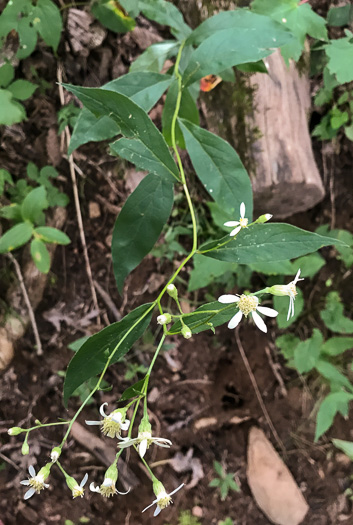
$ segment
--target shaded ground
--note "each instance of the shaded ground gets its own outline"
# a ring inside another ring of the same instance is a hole
[[[88,491],[84,499],[72,501],[62,477],[57,470],[53,470],[50,490],[23,502],[24,491],[18,482],[26,477],[25,469],[29,464],[42,465],[61,434],[55,430],[37,432],[30,437],[31,455],[22,457],[20,439],[7,437],[6,429],[15,424],[30,426],[37,417],[42,421],[52,421],[68,415],[62,405],[62,379],[56,372],[65,369],[72,354],[66,345],[84,334],[97,332],[94,315],[85,326],[80,320],[92,312],[92,303],[85,273],[74,209],[71,203],[65,230],[73,242],[68,248],[58,248],[44,299],[36,313],[45,350],[42,359],[34,355],[31,331],[17,346],[15,359],[0,379],[1,453],[6,459],[0,472],[0,519],[5,524],[56,523],[62,525],[67,518],[76,523],[84,515],[97,525],[123,523],[132,525],[177,523],[179,509],[194,509],[203,524],[215,524],[229,515],[237,525],[264,525],[270,523],[256,507],[247,484],[245,455],[248,431],[251,425],[260,425],[272,439],[237,348],[233,333],[221,326],[216,335],[202,334],[189,341],[171,340],[172,347],[158,359],[151,382],[149,405],[156,434],[173,439],[173,449],[149,451],[151,463],[159,462],[156,473],[170,491],[183,482],[188,486],[176,495],[174,505],[153,520],[151,510],[141,517],[141,510],[153,500],[149,478],[134,457],[129,463],[140,483],[127,497],[119,496],[107,501]],[[272,344],[277,334],[273,324],[267,336],[244,324],[240,330],[240,336],[257,382],[275,427],[288,451],[287,463],[310,506],[310,513],[305,520],[306,525],[352,524],[351,505],[342,493],[349,485],[350,463],[341,455],[333,451],[328,438],[352,439],[349,422],[338,417],[327,438],[313,445],[314,425],[313,410],[318,393],[317,384],[308,383],[284,366]],[[104,145],[90,145],[79,150],[74,158],[85,175],[78,180],[85,228],[94,277],[114,301],[122,315],[138,305],[153,299],[161,284],[160,275],[170,275],[170,263],[148,258],[129,278],[123,300],[116,292],[109,249],[111,231],[117,213],[130,190],[124,179],[124,167],[106,154]],[[47,50],[41,48],[20,66],[27,74],[33,64],[39,76],[51,82],[51,88],[43,95],[38,94],[27,103],[28,122],[2,131],[3,151],[0,155],[2,165],[18,178],[23,176],[27,162],[33,161],[42,166],[55,161],[64,191],[72,197],[68,166],[57,141],[48,139],[50,129],[57,129],[55,113],[60,107],[55,81],[57,63]],[[61,49],[67,80],[72,83],[92,86],[99,85],[125,72],[141,43],[129,35],[118,37],[110,34],[98,48],[84,55]],[[349,229],[352,224],[351,172],[352,154],[343,143],[340,155],[329,154],[334,179],[336,226]],[[86,471],[99,484],[106,467],[83,446],[70,439],[62,462],[80,480]],[[344,299],[350,300],[352,276],[342,280],[343,271],[335,259],[330,259],[313,283],[306,283],[303,290],[312,303],[320,299],[320,289],[328,276],[335,275]],[[79,420],[96,419],[98,406],[105,401],[112,404],[129,382],[124,379],[126,364],[118,364],[106,376],[113,385],[112,392],[98,394]],[[241,487],[241,493],[233,493],[222,503],[216,491],[207,485],[214,476],[213,460],[223,461],[229,472],[234,472]],[[310,229],[330,220],[332,207],[329,195],[323,203],[306,213],[291,218],[293,224]],[[132,352],[132,361],[148,365],[157,328],[153,324],[153,331]],[[288,394],[283,393],[270,364],[277,363]],[[101,215],[94,220],[89,217],[89,202],[97,202]],[[99,301],[104,320],[115,321],[103,300]],[[307,319],[302,319],[296,328],[298,335],[306,335],[308,328]],[[69,417],[79,405],[76,399],[70,403]],[[182,469],[182,456],[187,456],[186,465],[193,468]],[[1,264],[2,275],[8,275],[3,258]],[[144,21],[147,34],[156,32]],[[318,164],[322,160],[321,149],[317,146]]]

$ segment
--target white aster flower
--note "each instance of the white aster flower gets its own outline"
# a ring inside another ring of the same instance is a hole
[[[133,445],[136,445],[140,457],[144,457],[147,450],[151,445],[153,443],[161,447],[169,448],[173,443],[169,440],[164,438],[156,437],[152,437],[151,432],[147,431],[143,432],[139,432],[137,438],[123,438],[118,444],[118,448],[126,448]]]
[[[126,430],[129,428],[130,422],[126,417],[126,408],[118,409],[115,410],[108,415],[104,411],[104,406],[109,404],[107,403],[103,403],[100,408],[100,413],[104,420],[96,421],[86,421],[86,425],[100,425],[102,433],[107,436],[112,438],[121,436],[121,430]]]
[[[145,508],[142,512],[144,512],[148,509],[155,504],[157,505],[153,515],[156,516],[165,508],[172,502],[171,496],[181,489],[184,485],[184,483],[182,484],[176,489],[169,494],[166,491],[162,483],[157,480],[153,484],[153,490],[156,496],[156,498],[150,505]]]
[[[297,294],[296,285],[298,281],[304,280],[303,278],[299,278],[300,276],[301,270],[299,269],[293,281],[286,285],[275,285],[269,288],[269,293],[279,296],[289,296],[290,300],[289,301],[289,307],[287,317],[287,322],[291,316],[294,316],[294,301]]]
[[[267,333],[267,328],[263,320],[257,312],[270,317],[275,317],[279,314],[277,311],[271,308],[259,306],[259,301],[257,297],[253,295],[240,295],[240,296],[229,294],[219,296],[218,301],[224,304],[236,303],[239,310],[228,323],[228,328],[233,329],[239,324],[243,316],[247,317],[251,313],[253,319],[257,327],[263,332]]]
[[[130,491],[124,492],[119,492],[116,488],[116,481],[111,478],[105,477],[103,483],[99,486],[95,487],[94,483],[90,483],[90,490],[93,492],[99,493],[103,496],[108,498],[116,494],[125,495]]]
[[[88,479],[88,474],[86,473],[81,482],[79,486],[74,477],[68,476],[66,478],[66,482],[69,488],[72,492],[73,499],[77,497],[81,497],[82,498],[84,494],[84,487]]]
[[[20,483],[23,485],[31,487],[25,492],[24,499],[26,500],[33,496],[36,492],[38,495],[42,489],[50,487],[48,486],[50,485],[45,483],[45,479],[49,476],[49,470],[44,467],[39,471],[37,475],[33,466],[29,466],[28,470],[31,477],[27,480],[22,480]]]
[[[242,228],[246,228],[248,224],[248,220],[245,216],[245,204],[243,201],[240,206],[240,217],[239,221],[229,221],[225,223],[224,222],[224,226],[231,227],[237,226],[236,227],[235,229],[231,231],[230,236],[232,237],[236,235]]]

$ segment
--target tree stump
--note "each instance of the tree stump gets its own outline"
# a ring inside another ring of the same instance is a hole
[[[269,74],[259,73],[253,74],[243,73],[235,68],[236,84],[222,82],[212,91],[201,94],[200,102],[206,128],[225,139],[235,148],[251,176],[254,193],[254,216],[264,213],[272,213],[276,219],[288,217],[298,212],[307,210],[324,198],[324,187],[314,158],[308,126],[308,118],[311,105],[310,86],[306,64],[301,65],[301,74],[295,63],[291,63],[288,69],[278,49],[273,54],[265,59]],[[203,1],[175,0],[187,21],[193,28],[210,16],[222,10],[233,9],[238,5],[246,5],[247,2],[236,0],[226,6],[224,0]]]

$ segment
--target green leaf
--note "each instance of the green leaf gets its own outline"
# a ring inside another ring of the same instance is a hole
[[[330,72],[335,75],[339,83],[344,84],[344,83],[353,81],[353,69],[351,65],[353,61],[353,49],[352,36],[330,41],[330,44],[325,47],[326,54],[328,58],[327,66]]]
[[[315,366],[316,370],[326,379],[329,381],[331,387],[344,387],[349,391],[353,392],[353,386],[350,382],[347,377],[346,377],[338,370],[336,366],[322,359],[320,359]]]
[[[8,171],[4,169],[0,169],[0,196],[3,194],[4,190],[5,183],[7,183],[11,185],[12,186],[15,184],[11,175]]]
[[[229,271],[235,273],[237,266],[236,264],[215,260],[211,260],[208,258],[198,254],[196,254],[193,258],[194,267],[190,274],[190,277],[188,285],[188,291],[191,292],[205,287],[214,282],[214,280]]]
[[[225,473],[223,468],[220,462],[216,461],[214,461],[214,469],[218,475],[222,478],[225,476]]]
[[[69,364],[66,375],[64,387],[64,403],[66,407],[68,400],[77,387],[90,378],[102,372],[108,358],[114,351],[119,343],[119,348],[115,353],[110,363],[113,364],[120,360],[129,350],[134,343],[139,339],[149,324],[152,314],[151,304],[146,304],[140,306],[131,312],[120,321],[112,324],[89,338],[74,355]]]
[[[46,190],[44,186],[40,186],[32,190],[27,195],[23,201],[21,207],[21,213],[24,220],[36,223],[41,215],[42,211],[48,207],[48,204],[46,196]]]
[[[183,40],[188,37],[191,32],[191,28],[186,24],[181,13],[178,8],[168,1],[162,0],[139,0],[139,7],[145,17],[158,23],[170,27],[171,33],[179,40]]]
[[[145,384],[147,376],[137,382],[126,389],[118,400],[119,402],[131,399],[142,394],[142,390]]]
[[[330,292],[326,299],[326,304],[325,309],[320,312],[320,316],[323,321],[328,329],[334,332],[340,333],[344,333],[348,334],[353,333],[353,320],[349,319],[350,318],[344,316],[344,308],[342,304],[338,292]]]
[[[294,359],[294,353],[296,348],[300,342],[300,339],[292,334],[288,333],[290,334],[285,334],[278,337],[275,341],[276,346],[277,346],[286,360],[290,362],[287,363],[288,366],[295,367],[293,359]]]
[[[332,239],[310,232],[301,229],[288,224],[280,223],[267,223],[263,224],[255,224],[247,228],[243,228],[236,237],[232,241],[229,236],[224,237],[220,240],[211,242],[204,245],[200,248],[200,253],[215,259],[231,262],[235,262],[243,264],[253,264],[259,262],[263,262],[278,261],[290,259],[316,251],[321,248],[336,243]]]
[[[127,136],[130,140],[120,139],[125,140],[124,145],[115,143],[112,146],[115,152],[121,148],[126,154],[129,160],[133,157],[135,163],[136,157],[142,159],[140,165],[144,163],[144,157],[148,155],[148,162],[152,161],[156,165],[160,165],[160,170],[164,176],[167,172],[169,179],[178,178],[179,171],[162,136],[145,111],[124,95],[110,91],[94,88],[85,88],[64,84],[62,85],[78,97],[96,117],[107,115],[114,119],[120,128],[123,135]]]
[[[219,326],[229,321],[235,314],[237,310],[235,306],[227,309],[222,304],[217,301],[205,304],[198,308],[193,312],[183,317],[184,323],[189,327],[193,334],[197,334],[203,331],[210,329],[210,326],[206,323],[210,322],[215,327]],[[169,330],[170,335],[179,333],[182,327],[180,321],[177,321]],[[213,310],[223,310],[216,314],[200,313],[206,311]]]
[[[214,134],[199,127],[183,119],[179,121],[184,138],[187,150],[192,162],[197,175],[210,195],[221,209],[225,210],[233,220],[238,220],[240,214],[239,210],[241,202],[244,202],[246,207],[246,215],[251,221],[252,215],[252,191],[250,179],[240,159],[235,151],[230,144]]]
[[[52,47],[55,53],[57,51],[62,29],[62,20],[60,11],[53,1],[49,0],[39,0],[33,10],[33,24],[35,28],[39,33],[48,46]]]
[[[172,79],[169,75],[162,75],[158,73],[142,72],[140,73],[130,73],[105,84],[101,89],[117,92],[127,96],[147,112],[153,107],[171,83]],[[91,141],[100,141],[112,138],[119,134],[120,129],[116,122],[107,116],[97,118],[88,109],[83,108],[75,124],[68,152],[70,154],[81,145]]]
[[[211,480],[208,486],[211,487],[219,487],[221,483],[221,479],[217,478],[215,478]]]
[[[318,329],[314,329],[313,334],[311,338],[301,342],[297,345],[294,351],[294,363],[296,368],[300,374],[308,372],[314,368],[317,365],[319,358],[323,341],[323,337],[321,333]]]
[[[68,236],[63,232],[55,228],[49,227],[43,226],[45,227],[39,227],[34,230],[34,234],[39,235],[44,242],[51,243],[55,243],[63,245],[67,245],[71,242]]]
[[[343,6],[330,8],[327,17],[327,21],[328,25],[335,27],[341,27],[349,24],[353,19],[353,6],[348,4]]]
[[[12,220],[18,222],[22,222],[21,210],[21,206],[18,204],[16,204],[15,203],[10,205],[1,207],[0,210],[0,216],[9,220]]]
[[[34,17],[32,13],[32,16],[20,18],[19,22],[18,20],[17,30],[20,40],[20,45],[16,55],[17,58],[21,60],[30,56],[33,52],[36,46],[38,38],[37,28],[34,25]]]
[[[251,269],[256,272],[271,276],[278,275],[295,275],[296,271],[293,270],[293,263],[287,260],[282,260],[284,261],[264,262],[265,263],[260,262],[250,265]]]
[[[306,278],[313,278],[320,270],[326,263],[324,258],[318,253],[314,253],[301,257],[292,262],[292,273],[295,275],[300,268],[301,270],[301,277]]]
[[[325,342],[322,348],[322,353],[329,356],[337,356],[343,353],[348,350],[353,349],[353,337],[332,337]]]
[[[353,395],[345,392],[336,392],[330,394],[325,398],[321,404],[317,415],[316,426],[315,438],[315,442],[330,428],[333,423],[335,416],[339,411],[343,417],[348,418],[349,402],[353,399]]]
[[[353,265],[353,235],[348,231],[340,229],[329,230],[329,225],[323,225],[316,229],[317,233],[340,240],[344,244],[337,245],[336,248],[340,255],[338,259],[342,260],[347,268]]]
[[[31,238],[33,229],[31,224],[25,223],[21,223],[14,226],[8,230],[5,234],[0,237],[0,253],[9,252],[25,244]]]
[[[289,305],[289,297],[277,296],[273,296],[273,305],[274,309],[278,311],[278,315],[276,319],[279,329],[285,329],[296,321],[300,315],[303,310],[304,306],[304,299],[301,290],[297,288],[297,296],[295,297],[295,301],[294,316],[290,317],[288,321],[287,320],[288,311]]]
[[[100,21],[102,25],[114,32],[119,33],[125,33],[134,29],[136,23],[134,19],[124,13],[118,6],[117,2],[109,0],[100,0],[100,3],[95,2],[91,8],[92,14]]]
[[[330,116],[330,123],[332,128],[336,130],[346,123],[349,119],[348,113],[345,111],[340,111],[337,107],[333,107],[331,111]]]
[[[177,54],[179,43],[174,41],[162,41],[164,42],[153,44],[150,46],[134,61],[130,67],[130,72],[152,72],[159,73],[162,69],[166,60]]]
[[[76,352],[80,349],[83,344],[88,340],[90,336],[84,336],[76,340],[69,344],[68,343],[68,348],[73,351]]]
[[[14,100],[11,92],[7,90],[0,89],[0,105],[1,109],[0,120],[0,125],[10,126],[16,123],[23,121],[26,117],[26,113],[24,107],[19,103]]]
[[[46,274],[49,272],[50,266],[50,255],[45,245],[41,240],[37,239],[33,239],[30,246],[31,255],[34,262],[39,271]]]
[[[8,86],[13,79],[14,77],[14,68],[11,64],[7,62],[0,67],[0,87],[4,87]]]
[[[342,451],[353,461],[353,442],[339,439],[332,439],[333,444]]]
[[[281,51],[285,59],[293,58],[294,60],[298,60],[304,47],[305,38],[307,34],[316,39],[323,40],[328,40],[325,20],[313,11],[309,3],[299,3],[299,0],[283,0],[279,2],[274,2],[271,0],[254,0],[251,6],[253,11],[260,14],[268,16],[279,23],[284,27],[288,28],[295,37],[292,41],[282,48]]]
[[[7,88],[12,94],[15,99],[21,100],[25,100],[32,96],[32,95],[37,88],[38,86],[28,81],[23,79],[19,79],[14,82]]]
[[[116,221],[113,232],[112,245],[112,253],[114,273],[119,291],[122,291],[125,278],[142,260],[150,251],[160,235],[164,225],[167,221],[171,211],[174,197],[172,184],[154,174],[148,174],[126,201]]]
[[[186,86],[209,74],[217,74],[230,67],[250,62],[255,62],[271,54],[276,47],[280,47],[293,39],[292,35],[271,19],[242,10],[222,12],[210,18],[198,27],[190,36],[186,43],[200,43],[199,47],[192,53],[189,63],[184,73],[184,85]]]
[[[171,131],[172,119],[175,111],[178,92],[178,81],[175,79],[169,90],[165,102],[162,115],[162,121],[163,135],[168,145],[172,145]],[[186,87],[182,92],[180,107],[178,115],[179,118],[184,118],[198,126],[200,122],[198,109],[196,104],[188,89]],[[185,142],[178,121],[176,123],[175,131],[176,143],[180,148],[185,149]]]

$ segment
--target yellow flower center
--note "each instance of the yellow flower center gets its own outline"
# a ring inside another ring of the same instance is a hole
[[[113,482],[109,485],[104,485],[103,483],[100,487],[100,491],[101,495],[108,498],[111,496],[115,495],[116,491],[115,485]]]
[[[34,488],[37,493],[41,493],[40,492],[44,487],[44,480],[42,476],[35,476],[29,480],[29,485],[33,488]]]
[[[297,294],[296,287],[294,283],[292,282],[287,285],[287,287],[289,292],[288,295],[292,296],[294,298]]]
[[[240,218],[239,221],[240,226],[243,228],[247,227],[248,223],[248,219],[246,218]]]
[[[158,503],[157,501],[158,506],[162,509],[166,508],[170,503],[171,502],[171,498],[168,494],[164,492],[158,498]]]
[[[120,435],[121,427],[120,423],[117,422],[113,420],[111,416],[107,416],[103,421],[101,430],[103,434],[108,436],[109,437],[113,438],[121,436]]]
[[[258,305],[258,301],[257,297],[249,295],[243,295],[245,294],[241,295],[239,300],[237,304],[240,310],[244,315],[246,317],[248,316],[250,312],[255,311]]]
[[[72,490],[73,499],[74,498],[81,496],[82,497],[84,493],[84,488],[83,488],[78,485]]]
[[[144,440],[145,439],[147,439],[147,450],[153,442],[152,435],[150,432],[139,432],[138,437],[140,440],[140,442]]]

